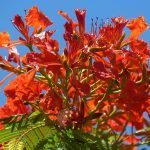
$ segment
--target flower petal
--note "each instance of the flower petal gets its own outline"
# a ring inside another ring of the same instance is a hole
[[[147,29],[148,29],[148,25],[145,20],[144,17],[141,16],[137,18],[130,20],[132,21],[128,23],[127,26],[131,31],[130,36],[129,34],[128,40],[134,40],[138,39],[139,36]]]
[[[6,45],[10,43],[10,37],[8,33],[6,32],[1,32],[0,35],[0,47],[5,47],[5,45],[8,46]]]
[[[36,34],[39,30],[43,30],[47,27],[53,24],[53,22],[49,20],[49,18],[42,13],[44,12],[39,11],[37,7],[35,6],[29,10],[27,15],[26,16],[26,24],[29,26],[33,26],[34,28],[34,32],[36,32]]]
[[[75,11],[77,19],[78,19],[79,27],[80,34],[83,34],[85,30],[85,20],[86,10],[85,9],[81,10],[77,9]]]

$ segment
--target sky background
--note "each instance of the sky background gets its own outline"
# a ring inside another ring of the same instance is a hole
[[[63,30],[63,26],[65,22],[65,19],[60,16],[57,12],[58,10],[62,10],[67,12],[72,18],[75,18],[74,9],[79,8],[83,8],[87,9],[86,24],[86,30],[90,30],[91,22],[91,18],[94,18],[98,17],[100,21],[102,19],[107,20],[107,18],[122,16],[123,16],[128,19],[135,18],[139,16],[144,16],[148,23],[150,24],[150,0],[73,0],[21,0],[0,0],[0,32],[8,31],[11,36],[11,39],[15,40],[20,35],[13,26],[11,22],[11,21],[16,14],[20,14],[23,18],[25,14],[25,11],[34,6],[38,6],[40,10],[44,12],[54,23],[53,27],[50,28],[52,29],[56,29],[57,31],[54,37],[61,43],[60,48],[61,46],[61,50],[64,46],[64,42],[62,36]],[[146,41],[150,42],[150,30],[149,30],[141,36],[141,38],[146,40]],[[1,87],[0,96],[0,105],[3,105],[5,101],[4,93],[3,92],[3,86]],[[7,73],[1,70],[0,71],[0,80],[4,79],[3,78]],[[17,47],[20,53],[23,54],[26,52],[25,48],[19,47]],[[0,50],[0,55],[7,56],[7,50]]]

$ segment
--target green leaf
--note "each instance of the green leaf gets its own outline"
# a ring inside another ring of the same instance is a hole
[[[8,142],[9,141],[14,138],[15,138],[21,134],[24,130],[27,130],[25,129],[15,130],[12,132],[11,133],[12,129],[11,128],[7,128],[9,129],[0,130],[0,143]]]
[[[29,116],[30,123],[31,121],[33,124],[39,122],[37,121],[42,121],[44,118],[44,114],[42,112],[38,111],[34,112]]]
[[[48,137],[51,131],[49,127],[44,125],[43,127],[43,125],[41,126],[34,127],[26,131],[21,135],[16,139],[18,139],[16,143],[16,147],[15,145],[14,150],[15,150],[15,149],[20,142],[22,143],[22,141],[27,149],[31,148],[34,149],[41,139],[42,140],[44,138]]]
[[[47,126],[43,123],[39,123],[34,125],[27,127],[29,128],[21,128],[18,130],[15,128],[12,133],[11,131],[12,131],[11,127],[7,129],[1,130],[0,133],[0,144],[2,144],[4,149],[9,150],[24,150],[25,147],[27,150],[34,149],[39,142],[45,138],[46,138],[51,134],[52,130],[53,129],[48,126]],[[20,147],[20,149],[17,148]]]

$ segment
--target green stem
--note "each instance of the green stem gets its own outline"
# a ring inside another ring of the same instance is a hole
[[[90,87],[92,88],[101,82],[101,80],[97,80],[97,81],[93,83]]]
[[[90,76],[84,78],[84,79],[81,80],[81,83],[85,82],[88,78],[93,76],[93,74],[88,75]]]
[[[34,51],[31,44],[29,44],[25,45],[29,48],[30,52],[33,52]]]

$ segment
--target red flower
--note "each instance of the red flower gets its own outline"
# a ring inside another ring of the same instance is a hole
[[[12,22],[19,28],[21,29],[26,27],[25,26],[25,25],[21,17],[20,15],[19,17],[18,13],[14,18]]]
[[[51,39],[52,34],[56,31],[45,31],[47,32],[43,32],[39,34],[34,34],[31,38],[31,40],[36,47],[40,50],[43,51],[53,51],[58,52],[59,48],[59,42],[58,44],[57,40]]]
[[[10,41],[10,37],[8,33],[6,32],[1,32],[0,35],[0,47],[4,48],[8,48],[8,61],[14,61],[14,62],[19,64],[20,66],[20,61],[19,54],[15,46],[16,45],[21,44],[18,42]]]
[[[138,55],[142,62],[148,59],[150,54],[150,48],[148,47],[148,43],[144,42],[146,41],[140,40],[135,40],[130,43],[130,44],[132,51]]]
[[[27,53],[27,55],[23,58],[23,62],[26,64],[33,63],[31,64],[36,66],[37,65],[41,68],[46,68],[46,71],[49,72],[51,71],[54,75],[54,78],[58,78],[56,77],[63,75],[63,67],[60,61],[60,58],[58,54],[51,51],[52,52],[44,51],[46,52],[38,53],[33,52],[31,53]]]
[[[79,92],[81,96],[86,95],[88,95],[90,92],[90,87],[88,83],[82,83],[78,81],[74,75],[73,74],[70,80],[70,82],[74,88],[75,88],[77,92]]]
[[[8,33],[6,32],[1,32],[0,35],[0,46],[4,47],[5,46],[9,44],[10,42],[10,37]]]
[[[109,71],[105,69],[107,68],[103,65],[105,64],[99,61],[97,61],[93,63],[93,67],[95,75],[95,77],[96,77],[102,80],[107,81],[111,81],[109,80],[115,77],[113,75],[110,71],[109,69]]]
[[[47,113],[49,113],[49,117],[53,120],[56,120],[56,114],[58,114],[58,112],[62,109],[63,105],[63,101],[56,93],[51,90],[49,90],[46,94],[41,97],[40,102],[40,106],[43,111]],[[60,92],[59,94],[61,94]]]
[[[127,24],[127,26],[131,31],[131,32],[127,40],[129,41],[136,40],[137,40],[140,35],[146,30],[148,29],[148,25],[145,20],[143,16],[142,18],[140,15],[140,17],[133,19]]]
[[[13,115],[22,114],[28,114],[30,110],[28,106],[25,106],[21,100],[11,100],[9,98],[7,102],[4,106],[0,107],[0,118],[3,119],[7,118]]]
[[[29,101],[33,101],[37,99],[35,98],[38,98],[44,86],[43,84],[38,81],[34,81],[34,77],[36,72],[37,71],[34,70],[30,71],[30,72],[26,74],[22,74],[17,77],[8,84],[5,88],[5,93],[7,97],[13,100]]]
[[[25,35],[23,36],[27,39],[25,40],[29,40],[28,37],[29,39],[28,34],[28,28],[23,21],[21,17],[22,16],[16,15],[12,21],[12,22],[18,29],[22,35]]]
[[[68,20],[68,22],[66,22],[65,27],[64,40],[65,38],[66,44],[67,46],[65,50],[67,55],[66,54],[67,58],[67,61],[70,66],[75,63],[78,59],[80,54],[81,54],[83,46],[83,41],[82,37],[83,38],[77,30],[76,27],[77,27],[77,23],[73,22],[71,18],[70,19],[66,12],[59,11],[59,15],[60,14]]]
[[[47,27],[53,24],[52,21],[49,20],[47,16],[45,16],[41,11],[37,10],[39,9],[35,6],[29,10],[27,15],[26,16],[26,24],[29,26],[33,26],[34,28],[34,33],[38,33],[39,31],[43,30]]]
[[[86,10],[85,9],[83,10],[76,9],[75,11],[77,19],[78,19],[79,29],[80,34],[82,35],[84,33],[85,29],[85,20]]]
[[[117,18],[113,18],[112,21],[113,24],[110,24],[102,26],[99,31],[98,46],[102,47],[104,46],[108,47],[106,46],[111,47],[109,46],[116,48],[116,45],[117,47],[119,41],[121,38],[123,33],[122,33],[124,28],[128,21],[129,20],[125,20],[123,17],[119,17]]]
[[[148,93],[148,85],[144,84],[139,85],[134,82],[130,80],[127,80],[126,86],[122,89],[121,96],[118,101],[119,107],[123,109],[129,115],[127,116],[131,119],[131,123],[132,121],[136,127],[137,128],[141,128],[143,126],[142,121],[142,116],[145,111],[147,111],[147,102],[148,102],[150,97]]]

